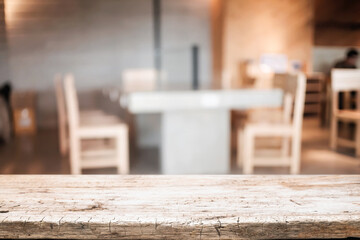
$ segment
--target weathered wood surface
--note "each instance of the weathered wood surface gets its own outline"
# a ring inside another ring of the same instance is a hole
[[[0,238],[6,238],[111,239],[260,239],[360,237],[360,175],[338,176],[187,176],[72,176],[1,175],[0,180]]]

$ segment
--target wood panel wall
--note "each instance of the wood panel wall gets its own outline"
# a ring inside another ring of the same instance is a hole
[[[212,29],[211,33],[212,39],[212,50],[213,60],[212,64],[213,76],[213,87],[217,88],[221,87],[221,83],[223,63],[223,46],[224,24],[224,6],[225,0],[211,0],[211,23]]]
[[[315,46],[355,46],[360,47],[360,0],[315,0]]]
[[[260,1],[246,0],[226,0],[224,4],[224,33],[223,56],[223,70],[232,75],[232,86],[237,88],[241,83],[238,74],[238,66],[240,62],[249,59],[258,59],[263,53],[279,53],[286,54],[291,59],[301,60],[311,71],[311,51],[313,43],[313,0],[264,0]]]
[[[7,39],[6,34],[5,13],[4,0],[0,0],[0,86],[5,82],[9,80],[9,73],[8,58]]]

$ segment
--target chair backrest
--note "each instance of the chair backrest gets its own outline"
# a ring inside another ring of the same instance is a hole
[[[250,65],[252,65],[253,64],[249,61],[241,61],[238,68],[240,80],[241,84],[239,85],[242,87],[249,87],[254,85],[255,81],[255,77],[249,74],[252,71],[249,71]]]
[[[258,71],[257,75],[255,79],[255,83],[254,87],[257,88],[272,88],[273,81],[274,77],[274,73],[272,69],[266,65],[260,64],[258,67]]]
[[[358,91],[356,102],[356,107],[359,108],[360,106],[360,93],[359,95],[360,87],[360,70],[354,69],[332,69],[331,74],[332,101],[332,112],[334,113],[339,110],[339,104],[338,100],[339,96],[339,92],[344,92],[343,97],[343,104],[342,108],[345,109],[350,108],[350,104],[351,100],[350,91]]]
[[[64,79],[64,83],[65,95],[68,124],[69,126],[69,132],[70,136],[75,133],[79,126],[79,108],[77,95],[74,80],[74,78],[72,74],[67,74]]]
[[[241,77],[242,79],[242,86],[246,87],[249,86],[256,88],[264,89],[265,88],[272,88],[272,85],[274,77],[274,73],[272,69],[266,65],[257,63],[258,62],[252,62],[246,61],[248,62],[244,62],[240,63],[240,69],[239,67]]]
[[[60,151],[63,155],[66,154],[68,147],[67,138],[68,140],[67,127],[67,118],[64,93],[63,84],[63,80],[61,74],[56,74],[54,78],[55,89],[57,106],[58,119],[59,137]]]
[[[304,106],[305,102],[306,82],[306,76],[302,73],[297,73],[295,74],[286,74],[276,75],[274,81],[274,87],[278,88],[282,88],[284,91],[284,118],[290,120],[292,115],[292,124],[295,129],[301,131],[301,129],[303,118]]]
[[[154,69],[126,69],[122,74],[122,90],[125,92],[146,91],[153,91],[156,87],[156,82],[158,78],[158,71]]]
[[[332,69],[331,74],[331,79],[332,83],[331,84],[333,93],[334,92],[357,91],[359,91],[360,89],[360,70],[354,69]]]

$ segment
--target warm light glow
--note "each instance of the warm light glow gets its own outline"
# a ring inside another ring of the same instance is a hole
[[[14,19],[14,18],[16,11],[18,11],[22,3],[26,1],[27,0],[6,0],[4,1],[5,9],[5,19],[7,24],[11,23]]]

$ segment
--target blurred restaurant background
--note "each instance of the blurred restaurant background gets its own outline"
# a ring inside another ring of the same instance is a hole
[[[360,48],[360,1],[355,0],[70,0],[0,0],[0,174],[262,174],[360,174],[360,94],[360,76],[358,52]]]

